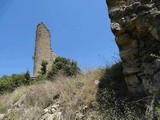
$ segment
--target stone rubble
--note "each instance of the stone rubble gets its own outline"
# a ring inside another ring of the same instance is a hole
[[[55,120],[53,119],[59,120],[63,120],[62,111],[62,107],[60,105],[60,101],[59,100],[55,100],[54,102],[55,103],[49,106],[50,107],[45,108],[43,114],[40,118],[39,120]]]

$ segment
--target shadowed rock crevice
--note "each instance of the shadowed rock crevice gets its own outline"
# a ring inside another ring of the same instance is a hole
[[[97,94],[96,98],[101,111],[108,111],[108,109],[114,110],[114,112],[116,112],[119,117],[123,117],[122,116],[126,119],[128,118],[128,116],[126,113],[126,109],[127,111],[129,110],[137,116],[139,116],[139,117],[144,115],[146,108],[145,103],[146,105],[146,101],[139,101],[137,104],[136,101],[146,97],[145,94],[140,94],[134,95],[136,94],[131,94],[128,90],[124,75],[122,62],[120,62],[113,65],[114,66],[105,69],[105,71],[100,79],[100,81],[98,87]],[[118,116],[117,117],[118,119]]]

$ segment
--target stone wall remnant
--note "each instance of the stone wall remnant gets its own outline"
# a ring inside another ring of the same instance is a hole
[[[109,16],[111,20],[111,29],[115,36],[116,42],[119,48],[120,54],[120,56],[122,60],[126,82],[128,86],[129,91],[133,93],[157,93],[160,89],[160,1],[158,0],[106,0],[108,6]]]

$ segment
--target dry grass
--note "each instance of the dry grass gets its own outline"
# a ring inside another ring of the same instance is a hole
[[[101,76],[101,74],[100,70],[95,71],[97,72],[93,71],[89,71],[86,75],[80,75],[74,78],[66,78],[61,76],[57,77],[56,81],[54,82],[56,90],[58,90],[57,93],[59,93],[61,95],[60,97],[62,101],[70,103],[68,102],[74,99],[74,98],[80,100],[78,101],[82,101],[87,104],[92,102],[95,101],[97,89],[97,84],[94,82],[99,80]]]
[[[54,96],[58,95],[60,96],[59,98],[63,105],[68,110],[73,110],[69,112],[71,112],[75,110],[77,110],[77,104],[82,104],[91,105],[96,104],[96,99],[97,85],[95,81],[100,79],[102,73],[101,69],[96,71],[90,71],[85,75],[79,75],[76,77],[69,78],[62,76],[58,76],[53,82],[49,81],[43,81],[40,83],[29,86],[27,86],[21,87],[17,89],[12,93],[10,93],[0,96],[0,113],[6,113],[9,109],[13,109],[15,111],[11,111],[9,115],[8,115],[11,120],[22,119],[36,119],[35,116],[39,117],[42,113],[44,108],[45,108],[51,104],[52,104]],[[15,104],[16,105],[20,105],[18,109],[14,109]],[[30,116],[30,118],[26,117]]]
[[[43,113],[44,108],[48,107],[54,103],[55,97],[59,96],[58,99],[60,101],[60,105],[63,109],[62,110],[65,120],[80,120],[76,118],[77,113],[81,113],[85,116],[84,120],[110,120],[115,119],[124,120],[128,119],[129,120],[142,120],[140,119],[145,118],[148,120],[147,117],[140,117],[124,104],[124,111],[121,115],[117,109],[117,103],[114,98],[118,98],[117,94],[113,96],[110,91],[115,88],[119,88],[118,90],[125,86],[123,84],[119,84],[123,82],[122,65],[118,64],[112,67],[105,70],[88,71],[87,74],[69,78],[70,77],[66,77],[58,75],[53,82],[45,80],[30,86],[24,86],[17,89],[13,92],[0,96],[0,113],[7,113],[7,120],[38,120]],[[102,90],[108,88],[108,92],[103,90],[104,94],[100,98],[97,94],[102,95],[97,91],[99,86]],[[102,109],[98,109],[97,104],[97,98],[99,98],[102,100],[102,104],[98,104],[103,105]],[[100,83],[98,87],[98,85],[99,81]],[[104,106],[104,111],[103,109]]]

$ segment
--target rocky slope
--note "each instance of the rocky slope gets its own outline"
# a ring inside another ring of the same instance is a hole
[[[57,76],[56,80],[52,81],[43,80],[38,83],[36,83],[33,85],[20,87],[13,92],[11,93],[0,95],[0,120],[75,120],[73,119],[79,120],[96,119],[96,120],[100,119],[101,115],[99,115],[98,107],[97,105],[96,98],[97,86],[102,73],[104,72],[98,71],[94,72],[90,72],[86,75],[79,75],[75,77],[70,78],[62,76]]]
[[[107,3],[109,12],[109,16],[111,20],[111,28],[115,36],[115,39],[120,51],[120,56],[122,60],[124,69],[123,70],[128,88],[130,92],[135,93],[154,93],[154,94],[158,92],[160,88],[160,1],[158,0],[107,0]]]
[[[0,120],[118,120],[150,120],[154,120],[153,117],[160,118],[160,107],[158,106],[154,109],[152,100],[146,97],[142,99],[135,99],[135,101],[125,96],[126,89],[121,89],[126,87],[122,69],[122,65],[118,63],[114,65],[110,68],[103,69],[99,69],[95,71],[90,71],[84,75],[78,75],[75,77],[65,77],[59,74],[53,81],[43,80],[27,86],[21,86],[11,93],[6,93],[0,96]],[[147,101],[147,103],[142,102],[141,100]]]

